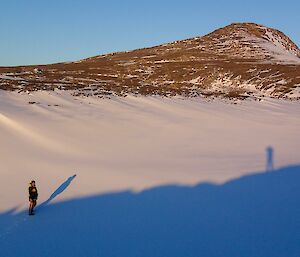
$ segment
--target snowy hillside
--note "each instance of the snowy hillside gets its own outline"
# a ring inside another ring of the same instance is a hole
[[[260,62],[272,64],[280,63],[285,64],[300,64],[300,51],[297,45],[292,42],[285,34],[275,29],[273,29],[260,25],[252,23],[234,23],[234,24],[224,27],[213,32],[202,38],[209,44],[212,51],[215,51],[224,56],[228,56],[232,60],[236,58],[242,59],[246,59],[251,62]]]
[[[299,144],[300,102],[271,99],[235,102],[216,100],[151,97],[113,97],[109,99],[100,99],[96,97],[74,97],[69,91],[56,91],[52,92],[42,91],[29,94],[0,91],[0,147],[1,163],[0,176],[2,181],[0,199],[0,256],[9,257],[123,256],[165,257],[196,256],[242,256],[252,250],[255,256],[297,256],[300,250],[296,241],[289,241],[299,230],[298,211],[300,166],[288,167],[300,161]],[[37,214],[33,217],[27,216],[27,183],[35,178],[39,191]],[[286,167],[282,170],[266,172],[266,146],[273,146],[275,168]],[[36,243],[32,252],[27,249],[33,239]],[[283,215],[294,215],[286,220]],[[258,245],[263,255],[257,253]],[[288,248],[280,249],[280,243]],[[240,247],[232,247],[233,242]],[[285,251],[291,254],[282,255]]]
[[[277,167],[297,162],[300,158],[298,151],[299,143],[296,139],[300,136],[299,102],[282,101],[269,99],[261,102],[248,101],[236,104],[216,100],[211,102],[201,99],[188,100],[183,98],[172,99],[157,97],[135,97],[104,99],[75,97],[66,91],[46,92],[36,92],[32,94],[23,94],[1,91],[0,98],[0,115],[2,172],[7,182],[2,185],[4,192],[14,187],[14,194],[2,195],[0,201],[2,210],[23,204],[27,181],[33,177],[38,181],[41,188],[41,200],[46,199],[60,182],[76,172],[78,176],[73,187],[65,193],[64,198],[132,188],[137,190],[148,187],[171,183],[193,184],[202,181],[223,182],[251,171],[265,171],[265,149],[269,144],[275,148],[276,156],[275,160]]]
[[[195,97],[199,96],[213,98],[218,97],[230,99],[260,99],[264,97],[300,99],[300,50],[286,35],[275,29],[252,23],[235,23],[203,36],[173,42],[158,46],[126,52],[115,53],[88,58],[80,61],[47,65],[12,67],[0,67],[0,89],[22,92],[41,90],[66,89],[75,90],[77,95],[91,95],[101,97],[113,95],[121,96],[132,95],[150,95]]]

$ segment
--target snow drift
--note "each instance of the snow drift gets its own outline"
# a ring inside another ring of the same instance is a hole
[[[5,210],[17,206],[21,207],[27,204],[27,183],[32,179],[36,180],[40,189],[40,201],[46,200],[56,187],[58,182],[63,180],[74,174],[79,175],[72,187],[63,194],[65,198],[126,189],[140,190],[150,187],[169,183],[192,184],[205,181],[221,183],[254,170],[265,170],[265,148],[271,145],[275,150],[275,167],[299,162],[300,158],[298,139],[300,135],[299,102],[294,102],[269,99],[261,102],[247,101],[235,104],[216,100],[211,102],[201,99],[191,99],[151,97],[133,97],[104,99],[76,97],[65,91],[47,92],[38,92],[31,94],[23,94],[2,91],[0,95],[0,106],[1,176],[3,192],[11,192],[1,194],[0,209]]]
[[[57,90],[53,92],[41,91],[28,94],[0,91],[0,154],[1,158],[0,231],[0,255],[7,257],[88,256],[123,257],[142,256],[171,256],[223,256],[298,256],[300,252],[298,239],[299,229],[299,166],[287,166],[299,162],[300,110],[298,101],[273,100],[231,102],[219,100],[151,97],[112,97],[108,99],[74,96],[69,92]],[[39,191],[39,204],[36,217],[29,217],[26,212],[27,202],[27,182],[35,178]],[[279,171],[266,172],[265,148],[270,145],[275,150],[274,161],[275,167],[286,166]],[[246,176],[254,172],[258,174]]]

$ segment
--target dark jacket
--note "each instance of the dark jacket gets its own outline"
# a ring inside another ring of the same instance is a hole
[[[29,186],[29,199],[36,200],[37,200],[38,196],[38,192],[36,187],[35,186],[33,187],[34,186]]]

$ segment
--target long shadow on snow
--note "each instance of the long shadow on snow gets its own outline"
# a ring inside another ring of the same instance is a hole
[[[37,205],[37,209],[39,209],[46,206],[47,205],[55,198],[64,191],[66,190],[76,176],[76,174],[70,177],[57,188],[51,195],[47,200],[38,206]]]
[[[295,257],[300,255],[300,166],[289,166],[273,172],[255,174],[236,179],[222,185],[200,184],[194,187],[182,186],[163,186],[147,190],[140,193],[124,192],[100,195],[66,201],[49,205],[41,210],[39,214],[23,223],[19,229],[2,239],[1,252],[5,257],[18,256],[57,256],[88,256],[121,257],[218,257],[264,257],[268,256],[277,257]],[[32,246],[34,241],[34,251],[30,251],[28,247]]]

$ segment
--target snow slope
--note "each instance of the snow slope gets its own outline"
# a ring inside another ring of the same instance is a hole
[[[267,100],[260,102],[250,101],[234,104],[218,100],[210,102],[196,98],[192,99],[149,97],[133,97],[104,99],[75,97],[66,91],[44,92],[37,92],[29,94],[1,91],[0,98],[0,129],[1,181],[6,181],[1,185],[0,208],[3,211],[16,206],[21,208],[27,205],[27,183],[32,179],[36,179],[40,192],[40,201],[46,200],[62,181],[74,174],[78,175],[73,184],[63,195],[64,199],[73,197],[127,189],[139,190],[154,186],[172,183],[191,184],[206,181],[220,183],[253,171],[265,171],[265,148],[270,145],[275,149],[275,163],[277,167],[299,162],[300,158],[299,147],[300,103],[280,100]]]
[[[0,216],[0,242],[1,256],[10,257],[65,257],[69,256],[76,257],[94,256],[99,257],[131,257],[135,256],[152,257],[180,257],[184,256],[197,257],[238,257],[242,256],[263,257],[267,256],[278,257],[300,256],[299,232],[300,228],[300,208],[299,204],[300,196],[300,166],[290,166],[271,172],[254,174],[230,181],[222,185],[217,185],[202,183],[194,187],[173,185],[158,187],[138,193],[126,191],[111,194],[97,195],[75,199],[41,207],[37,211],[37,215],[31,218],[22,212],[16,215],[5,213]],[[66,188],[67,180],[61,187],[69,189],[72,185]]]
[[[1,158],[0,231],[0,256],[11,257],[122,256],[166,257],[195,256],[245,256],[249,253],[255,256],[296,256],[300,251],[297,236],[299,229],[298,213],[300,170],[299,166],[291,167],[287,165],[299,163],[300,157],[299,146],[300,102],[269,99],[259,101],[227,102],[223,100],[210,101],[199,98],[188,99],[184,98],[134,97],[104,99],[75,97],[66,91],[23,93],[0,91],[0,154]],[[35,178],[39,191],[39,204],[36,217],[26,216],[27,198],[27,183]],[[282,170],[266,173],[265,150],[267,146],[273,146],[275,167],[287,166]],[[33,251],[29,250],[31,243],[35,242]],[[258,174],[236,179],[254,173]],[[232,247],[233,243],[242,247]],[[201,183],[194,187],[188,186]]]

